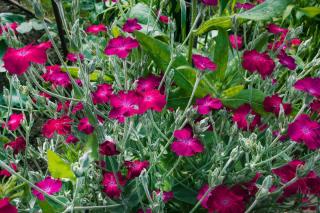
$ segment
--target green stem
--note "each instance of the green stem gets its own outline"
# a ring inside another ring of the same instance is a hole
[[[191,34],[189,42],[188,59],[189,63],[191,63],[192,57],[192,53],[193,45],[195,37],[195,35],[192,31]],[[197,9],[198,1],[196,0],[192,0],[192,18],[191,16],[192,23],[192,27],[195,23],[197,13]]]

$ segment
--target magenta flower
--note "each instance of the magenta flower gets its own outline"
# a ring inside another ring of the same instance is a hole
[[[137,114],[141,111],[140,107],[141,99],[141,95],[134,91],[129,91],[127,92],[121,91],[116,95],[114,95],[110,97],[110,104],[113,108],[110,112],[109,117],[112,119],[116,119],[120,122],[124,122],[124,117],[130,117]]]
[[[293,123],[289,124],[288,129],[288,135],[290,139],[298,143],[304,143],[310,150],[314,150],[319,148],[320,146],[320,125],[317,121],[312,121],[309,116],[305,114],[301,114]]]
[[[294,38],[290,40],[290,46],[296,47],[300,45],[302,42],[299,38]]]
[[[294,88],[300,91],[302,91],[306,92],[311,95],[315,97],[320,97],[320,86],[319,88],[320,82],[320,78],[314,78],[308,77],[297,81],[294,85]]]
[[[61,135],[65,136],[70,134],[71,132],[71,124],[73,121],[70,117],[66,116],[63,116],[63,117],[55,119],[50,119],[43,125],[42,130],[42,134],[47,138],[52,138],[55,132],[60,135]]]
[[[38,187],[47,193],[47,194],[52,195],[60,191],[62,187],[62,183],[61,180],[57,179],[53,179],[52,177],[48,176],[43,180],[35,184]],[[37,189],[32,189],[32,193],[40,200],[42,201],[46,199],[45,198],[44,194],[41,194],[43,193],[36,190]]]
[[[9,118],[7,125],[7,126],[10,131],[14,131],[18,129],[21,124],[22,124],[24,117],[22,113],[20,114],[13,113]]]
[[[255,130],[253,129],[261,124],[261,117],[255,112],[254,111],[249,104],[245,104],[243,105],[242,105],[234,111],[232,119],[236,123],[238,127],[245,131],[252,130],[250,131]],[[248,121],[248,116],[253,116],[253,117],[252,121]]]
[[[9,177],[11,177],[12,174],[8,171],[6,169],[2,169],[1,171],[0,169],[0,176]],[[15,171],[17,171],[17,165],[14,163],[10,163],[10,167]],[[0,211],[1,213],[1,209],[0,207]]]
[[[75,144],[80,140],[78,138],[73,135],[69,134],[71,135],[68,135],[67,139],[66,137],[66,143],[69,144]]]
[[[142,97],[140,104],[140,113],[143,113],[150,109],[159,112],[161,112],[164,107],[166,104],[166,96],[161,94],[159,90],[151,90],[141,93]]]
[[[165,24],[168,24],[170,22],[170,18],[169,17],[164,15],[160,15],[159,17],[159,21]]]
[[[138,19],[136,18],[132,18],[134,19],[127,19],[126,23],[124,24],[122,28],[123,30],[124,31],[129,33],[133,33],[134,31],[138,31],[142,29],[142,26],[138,23]]]
[[[71,86],[71,81],[68,74],[67,73],[62,71],[61,67],[58,65],[54,65],[52,66],[47,66],[46,69],[46,73],[43,74],[42,77],[45,81],[50,82],[54,85],[56,86],[60,86],[66,88]]]
[[[248,70],[249,72],[253,73],[256,71],[261,75],[263,79],[264,79],[274,71],[275,65],[274,61],[270,57],[267,53],[260,53],[255,50],[248,51],[248,50],[244,52],[242,65],[244,69]]]
[[[112,89],[112,85],[106,84],[100,84],[99,86],[98,84],[96,91],[92,93],[92,99],[94,104],[104,104],[108,102],[110,97],[111,96],[113,91]]]
[[[78,102],[72,109],[71,113],[74,114],[75,114],[79,111],[83,110],[84,106],[83,106],[82,102]]]
[[[200,70],[202,71],[209,70],[215,72],[217,68],[217,65],[215,64],[207,57],[202,56],[197,54],[193,54],[192,56],[192,60],[195,67]]]
[[[78,130],[88,135],[92,134],[93,130],[94,132],[94,127],[89,123],[89,119],[86,117],[82,118],[79,122],[78,126]]]
[[[245,211],[245,204],[242,197],[233,192],[233,191],[226,186],[224,185],[217,185],[211,192],[210,196],[208,196],[207,205],[209,212],[226,213],[241,213]]]
[[[292,161],[285,165],[281,167],[274,169],[272,169],[272,173],[278,176],[283,184],[288,182],[296,176],[296,170],[298,166],[303,166],[304,164],[304,162],[299,160],[292,160]]]
[[[16,35],[17,31],[18,24],[17,22],[14,22],[10,23],[6,23],[2,28],[0,25],[0,37],[3,33],[4,32],[9,32],[9,30],[12,30]]]
[[[71,62],[75,62],[78,60],[78,56],[81,61],[84,60],[84,55],[80,53],[68,53],[66,58],[68,58],[66,59]]]
[[[201,1],[204,5],[211,6],[216,6],[218,4],[218,0],[201,0]]]
[[[5,149],[10,148],[12,149],[14,154],[18,154],[20,152],[25,150],[26,146],[26,142],[24,138],[20,136],[21,137],[17,137],[15,140],[8,143],[4,144],[4,147]]]
[[[149,75],[149,76],[144,78],[142,77],[138,79],[137,87],[137,91],[142,92],[148,91],[150,90],[157,89],[159,86],[161,79],[161,78],[154,75]]]
[[[7,49],[2,59],[3,60],[5,69],[7,69],[10,74],[23,75],[21,74],[25,73],[32,63],[41,64],[45,64],[47,60],[47,56],[46,51],[48,46],[44,46],[40,44],[41,45],[28,45],[24,47],[18,49],[10,48]]]
[[[125,37],[119,36],[119,37],[111,39],[105,49],[104,52],[106,55],[116,55],[120,58],[126,58],[132,50],[132,49],[140,47],[138,41],[130,37]]]
[[[235,6],[236,8],[240,9],[249,10],[255,7],[255,5],[250,3],[241,3],[237,2]]]
[[[174,193],[171,191],[165,192],[167,191],[162,191],[162,198],[163,202],[166,203],[173,199],[174,197]],[[156,193],[158,196],[161,192],[160,190],[157,190]]]
[[[7,197],[3,197],[5,198],[0,199],[0,212],[5,213],[18,213],[18,211],[16,207],[11,204],[9,198]]]
[[[276,34],[274,35],[281,34],[285,34],[285,36],[288,32],[288,29],[279,27],[278,25],[274,24],[270,24],[267,26],[267,30],[271,33]]]
[[[311,111],[316,113],[320,113],[320,100],[314,100],[310,105],[310,107]]]
[[[194,137],[191,129],[189,128],[182,128],[184,129],[174,131],[174,136],[176,139],[171,145],[171,150],[179,156],[185,156],[187,157],[195,155],[195,154],[203,152],[204,148],[204,147],[197,138]]]
[[[271,112],[278,116],[280,111],[280,107],[282,104],[283,109],[285,114],[288,115],[291,113],[292,109],[291,104],[284,104],[281,97],[278,96],[280,95],[274,94],[276,95],[269,96],[265,98],[263,103],[264,109],[267,112]]]
[[[261,174],[257,172],[255,176],[249,181],[247,182],[239,183],[231,187],[231,190],[236,194],[242,197],[244,201],[248,201],[250,198],[255,196],[258,191],[257,183],[258,179],[262,176]]]
[[[118,155],[120,152],[117,150],[116,145],[114,142],[110,141],[105,141],[105,142],[99,145],[99,152],[101,155],[110,156]]]
[[[127,179],[132,179],[139,176],[143,170],[148,168],[149,166],[149,162],[145,160],[146,161],[133,160],[135,161],[125,161],[124,164],[128,171],[127,174]]]
[[[235,49],[241,49],[243,46],[243,38],[241,36],[232,34],[233,35],[229,35],[229,40],[231,44],[231,46]]]
[[[206,115],[207,114],[212,110],[217,110],[222,108],[223,106],[223,105],[220,99],[216,98],[213,98],[209,95],[208,95],[204,97],[196,100],[197,110],[198,113],[202,115]]]
[[[107,30],[106,26],[102,24],[97,24],[99,25],[91,25],[87,27],[85,31],[88,33],[95,35],[96,35],[101,32],[106,32]]]
[[[103,191],[111,198],[119,198],[121,194],[121,190],[120,187],[117,182],[114,173],[110,172],[106,172],[103,176],[103,179],[102,184],[104,188]],[[126,180],[125,179],[121,174],[119,171],[117,174],[116,173],[119,183],[119,185],[123,186],[126,184]]]
[[[207,195],[203,198],[203,197],[209,189],[209,185],[208,184],[204,184],[206,185],[203,185],[199,191],[197,196],[197,200],[201,200],[202,198],[201,205],[202,207],[206,209],[208,209],[208,207],[207,203],[208,199],[211,195],[211,192],[212,190],[209,191]]]
[[[295,70],[297,65],[296,66],[295,59],[293,57],[289,56],[283,51],[282,50],[278,56],[277,56],[279,60],[279,61],[282,65],[286,67],[290,70]]]

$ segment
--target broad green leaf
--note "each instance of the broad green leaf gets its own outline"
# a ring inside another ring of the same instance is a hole
[[[244,88],[244,86],[242,85],[237,85],[232,87],[228,89],[227,89],[222,92],[222,97],[232,97],[240,93]]]
[[[250,49],[254,49],[258,51],[263,51],[266,46],[267,46],[269,38],[269,34],[268,32],[264,32],[259,35],[252,41],[249,44]]]
[[[305,8],[300,8],[297,10],[301,12],[305,15],[312,18],[320,14],[320,7],[303,7]]]
[[[22,23],[18,26],[16,30],[20,33],[23,34],[30,32],[33,28],[32,26],[32,22],[24,22]]]
[[[228,63],[229,43],[229,39],[227,31],[223,29],[220,29],[218,35],[215,40],[216,40],[216,43],[214,51],[214,61],[217,65],[217,70],[215,73],[215,77],[216,75],[218,79],[222,80],[224,77],[225,69],[226,71]]]
[[[55,213],[54,209],[53,208],[48,202],[47,200],[42,201],[38,200],[38,202],[37,200],[38,204],[40,207],[42,211],[42,212],[49,213]]]
[[[267,20],[280,16],[281,16],[287,7],[288,4],[292,2],[292,0],[266,0],[264,3],[260,4],[249,10],[236,15],[237,18],[252,20],[258,21]]]
[[[198,202],[197,201],[196,196],[197,198],[197,193],[194,191],[180,184],[178,184],[172,188],[172,190],[174,193],[175,199],[182,201],[189,204],[193,205]]]
[[[221,0],[219,1],[220,5],[220,13],[221,15],[227,6],[229,2],[229,0]]]
[[[143,3],[139,3],[137,4],[131,8],[127,14],[128,18],[137,18],[139,23],[139,24],[144,28],[140,31],[146,33],[151,31],[156,32],[158,32],[155,34],[159,34],[161,31],[156,21],[156,17],[154,13],[150,8],[149,6]]]
[[[20,15],[12,13],[0,13],[0,21],[4,23],[9,23],[16,22],[20,23],[24,21],[25,20],[25,16],[24,15]]]
[[[0,43],[0,60],[1,60],[6,51],[7,47],[7,45],[4,39],[3,41],[1,38]]]
[[[67,67],[68,70],[67,70],[71,75],[72,77],[77,78],[78,78],[79,74],[78,75],[79,71],[79,68],[77,67]],[[89,74],[90,80],[90,81],[94,81],[93,82],[98,80],[101,74],[101,71],[97,70],[93,71],[93,72]],[[113,81],[113,78],[112,77],[108,75],[104,75],[103,78],[104,81],[111,82]],[[62,71],[66,72],[66,71],[64,67],[62,67]]]
[[[244,90],[243,90],[235,96],[222,98],[222,101],[225,106],[235,109],[244,104],[250,104],[256,112],[263,114],[265,113],[263,107],[263,102],[266,96],[262,91],[255,89],[246,89]]]
[[[200,26],[196,31],[195,29],[195,34],[197,35],[201,35],[212,30],[220,29],[221,28],[226,30],[231,28],[232,24],[232,22],[231,17],[227,16],[223,16],[225,17],[214,17],[211,19],[207,21],[200,25]]]
[[[91,154],[92,158],[97,160],[99,158],[99,154],[98,151],[99,147],[98,140],[96,134],[92,134],[88,136],[87,146],[88,148],[91,152]]]
[[[61,157],[51,150],[48,150],[47,153],[48,165],[48,169],[52,177],[57,178],[64,178],[69,179],[73,181],[75,181],[76,178],[72,170],[71,169],[71,165],[63,160]]]

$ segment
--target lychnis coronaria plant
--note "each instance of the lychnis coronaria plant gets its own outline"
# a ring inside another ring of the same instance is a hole
[[[41,1],[15,2],[16,6],[32,5],[27,16],[6,12],[0,14],[0,94],[1,153],[0,162],[0,212],[8,213],[25,212],[183,212],[238,213],[261,212],[319,212],[320,189],[320,71],[319,32],[316,22],[319,18],[319,4],[315,1],[263,0],[241,1],[196,0],[148,1],[142,0],[52,1],[52,9]]]

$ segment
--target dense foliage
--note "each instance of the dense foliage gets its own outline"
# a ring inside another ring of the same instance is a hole
[[[0,111],[1,136],[0,173],[0,212],[192,212],[208,212],[227,213],[320,211],[319,199],[320,193],[320,76],[320,43],[319,39],[320,3],[316,0],[257,0],[253,1],[219,0],[117,0],[95,1],[90,0],[48,1],[28,0],[19,5],[32,11],[34,18],[8,12],[0,14],[0,77],[9,80],[1,84]]]

